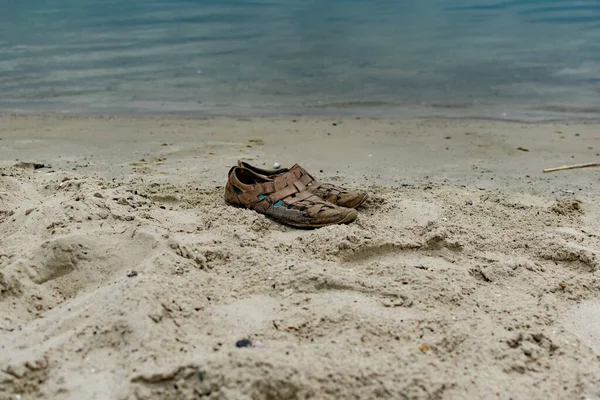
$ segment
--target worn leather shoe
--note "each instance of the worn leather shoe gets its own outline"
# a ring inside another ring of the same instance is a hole
[[[279,177],[281,179],[292,182],[299,181],[305,186],[307,190],[322,199],[332,204],[348,208],[356,208],[365,202],[368,197],[366,192],[350,190],[333,184],[319,182],[305,170],[297,164],[288,169],[288,168],[273,170],[261,169],[246,162],[239,160],[237,166],[245,168],[267,178]]]
[[[280,175],[268,176],[259,174],[249,169],[241,167],[233,167],[229,172],[228,179],[225,189],[225,202],[231,205],[251,209],[266,215],[278,222],[295,227],[308,228],[316,228],[329,225],[350,223],[356,219],[357,215],[356,210],[345,208],[326,202],[309,191],[300,180],[293,180],[286,176]]]

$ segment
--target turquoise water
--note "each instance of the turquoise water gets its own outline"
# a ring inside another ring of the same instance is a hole
[[[363,114],[368,115],[439,115],[529,119],[558,117],[597,118],[600,114],[600,0],[246,0],[4,0],[0,17],[0,111],[107,114],[179,113],[197,115]]]

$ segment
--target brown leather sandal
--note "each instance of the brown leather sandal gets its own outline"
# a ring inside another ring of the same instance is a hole
[[[239,160],[237,165],[252,171],[267,178],[282,177],[290,182],[299,181],[304,184],[307,190],[322,199],[332,204],[348,208],[356,208],[365,202],[368,196],[366,192],[350,190],[342,187],[327,183],[323,183],[316,180],[305,170],[297,164],[289,168],[285,168],[274,170],[261,169],[253,166],[246,162]]]
[[[234,166],[230,171],[225,190],[225,202],[231,205],[248,208],[264,214],[281,223],[296,227],[307,228],[316,228],[334,224],[350,223],[356,219],[357,214],[355,210],[339,207],[326,202],[307,190],[303,183],[297,180],[294,182],[281,176],[275,176],[271,178],[258,174],[248,169]]]

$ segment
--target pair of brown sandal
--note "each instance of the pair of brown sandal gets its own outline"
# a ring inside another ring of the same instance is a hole
[[[353,191],[330,184],[318,182],[310,174],[297,164],[290,168],[271,170],[260,169],[242,161],[238,161],[238,166],[230,168],[228,180],[225,190],[225,202],[231,205],[251,209],[268,216],[277,221],[291,226],[305,228],[316,228],[329,225],[350,223],[356,219],[358,213],[355,209],[367,200],[367,192]]]

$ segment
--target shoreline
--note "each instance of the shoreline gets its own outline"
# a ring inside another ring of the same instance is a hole
[[[481,122],[529,125],[534,126],[567,125],[600,125],[600,116],[580,119],[560,118],[538,120],[516,119],[493,117],[461,116],[430,115],[426,116],[408,116],[404,117],[384,116],[356,116],[332,114],[310,115],[300,113],[296,114],[278,114],[249,116],[232,114],[220,114],[200,115],[167,113],[163,114],[158,113],[138,114],[116,114],[112,113],[96,114],[86,114],[51,112],[35,112],[29,113],[0,111],[0,119],[25,119],[86,120],[127,120],[154,121],[158,120],[181,121],[217,121],[228,120],[245,122],[266,120],[275,121],[300,120],[311,121],[350,121],[354,120],[375,121],[396,123],[422,121],[437,121],[442,122],[447,121],[467,124]]]
[[[230,118],[366,118],[394,120],[435,118],[439,119],[484,120],[530,123],[585,122],[594,123],[600,121],[600,108],[596,107],[553,104],[526,104],[467,102],[429,103],[418,103],[387,101],[372,101],[361,100],[344,102],[317,102],[313,104],[292,105],[270,104],[266,103],[255,106],[251,104],[216,104],[190,109],[188,102],[155,102],[152,109],[145,108],[96,110],[92,107],[87,110],[53,110],[0,108],[0,116],[14,115],[29,116],[61,116],[97,118],[105,117],[124,118],[172,118],[195,119]]]

